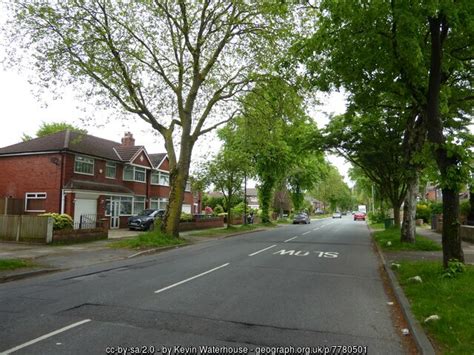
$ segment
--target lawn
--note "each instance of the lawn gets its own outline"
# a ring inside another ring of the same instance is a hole
[[[379,245],[384,251],[438,251],[442,250],[441,245],[425,237],[416,234],[416,242],[412,244],[410,243],[402,243],[400,240],[400,229],[396,228],[390,228],[390,229],[379,231],[374,231],[374,237],[376,241]]]
[[[186,240],[179,238],[172,237],[162,234],[160,230],[156,230],[150,232],[144,233],[138,236],[131,238],[124,239],[110,244],[110,247],[115,248],[147,249],[152,248],[170,246],[186,244],[187,242]]]
[[[17,259],[0,259],[0,270],[12,270],[20,268],[32,267],[36,265],[35,264],[29,260]]]
[[[239,225],[233,226],[232,224],[229,228],[223,227],[225,228],[214,228],[193,232],[189,234],[189,236],[196,237],[217,237],[224,236],[241,232],[249,231],[261,228],[275,227],[277,224],[269,223],[260,223],[258,224],[251,224]]]
[[[405,294],[410,301],[413,313],[423,326],[432,339],[440,346],[443,353],[448,354],[473,354],[474,341],[474,266],[466,266],[464,273],[458,273],[455,278],[447,278],[442,276],[444,272],[440,262],[419,261],[415,262],[402,261],[399,269],[395,270]],[[438,315],[440,320],[424,323],[425,318],[434,315]],[[420,276],[423,282],[416,283],[408,281],[409,277]]]

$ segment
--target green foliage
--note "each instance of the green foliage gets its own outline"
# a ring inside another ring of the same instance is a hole
[[[444,271],[442,274],[443,279],[444,278],[453,278],[457,277],[461,273],[465,272],[466,269],[465,264],[456,259],[452,259],[448,261],[448,266]]]
[[[69,129],[69,130],[81,133],[83,134],[87,134],[87,130],[76,127],[66,122],[54,122],[50,123],[42,122],[41,126],[36,132],[36,138],[42,137],[59,132]],[[28,141],[34,138],[24,133],[22,137],[22,141]]]
[[[442,214],[443,212],[443,204],[440,202],[434,202],[436,203],[432,203],[430,207],[431,209],[431,214],[433,215],[438,214]]]
[[[471,209],[471,206],[469,201],[467,199],[466,201],[462,201],[460,204],[460,214],[466,216],[468,215]]]
[[[143,233],[136,237],[128,239],[124,239],[110,244],[109,247],[114,248],[146,249],[160,247],[172,246],[177,245],[185,244],[187,242],[185,240],[165,235],[158,229],[154,229],[154,231],[150,232]]]
[[[374,212],[371,212],[373,211],[368,212],[368,217],[371,223],[376,223],[374,224],[380,223],[384,223],[385,220],[388,216],[385,210],[378,210]]]
[[[218,206],[217,204],[214,208],[214,214],[219,215],[224,213],[224,210],[222,206],[218,204]]]
[[[416,219],[423,219],[424,223],[428,223],[430,220],[432,212],[431,206],[428,204],[422,203],[418,203],[416,207]]]
[[[0,259],[0,270],[12,270],[20,268],[31,267],[35,266],[35,264],[29,260],[17,259]]]
[[[343,179],[336,167],[326,162],[321,180],[317,181],[311,192],[311,196],[312,196],[324,204],[326,209],[329,207],[333,212],[338,209],[343,210],[350,210],[352,207],[351,191]]]
[[[192,214],[190,214],[182,212],[180,218],[180,222],[189,222],[193,221],[193,217]]]
[[[73,220],[70,216],[66,214],[50,213],[39,214],[39,216],[53,217],[53,230],[73,229]]]

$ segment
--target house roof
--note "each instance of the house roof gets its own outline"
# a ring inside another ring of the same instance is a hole
[[[158,153],[154,154],[149,154],[149,157],[151,161],[154,168],[158,168],[161,163],[163,160],[167,155],[166,153]]]
[[[116,193],[120,193],[133,194],[133,191],[124,186],[112,184],[93,182],[95,181],[88,181],[71,179],[65,184],[64,188],[74,190],[84,190],[105,192]]]
[[[144,146],[123,146],[121,143],[70,130],[66,130],[38,138],[1,148],[0,149],[0,155],[10,155],[33,154],[43,152],[47,152],[68,151],[116,161],[129,162],[142,150],[146,153]],[[153,154],[157,156],[164,156],[167,154]],[[152,164],[155,166],[153,159]]]

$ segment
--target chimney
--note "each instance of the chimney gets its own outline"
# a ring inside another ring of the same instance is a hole
[[[135,140],[132,135],[131,132],[125,132],[124,136],[121,140],[122,144],[122,146],[127,147],[133,147],[135,144]]]

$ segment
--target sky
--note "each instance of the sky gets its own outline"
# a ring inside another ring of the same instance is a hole
[[[47,123],[56,122],[68,122],[78,127],[85,128],[91,135],[119,142],[126,131],[130,131],[134,136],[137,145],[144,145],[149,153],[156,153],[165,152],[162,138],[153,133],[149,125],[140,119],[130,115],[127,120],[115,119],[113,111],[105,111],[84,102],[69,88],[65,87],[61,94],[62,98],[56,98],[53,93],[45,92],[38,98],[39,88],[29,83],[28,79],[32,73],[26,68],[19,67],[7,68],[1,64],[2,56],[5,52],[0,39],[0,119],[3,124],[0,133],[0,148],[20,142],[24,133],[33,136],[43,122]],[[321,105],[312,108],[310,114],[320,128],[328,122],[327,113],[343,113],[345,109],[344,95],[336,93],[331,95],[319,95]],[[220,144],[213,132],[201,138],[197,143],[193,156],[193,161],[201,161],[218,151]],[[347,182],[351,182],[346,175],[350,165],[341,158],[333,156],[328,156],[328,160],[336,166]],[[5,17],[2,13],[3,4],[0,0],[0,27],[5,21]],[[95,119],[91,120],[86,119],[93,111]]]

